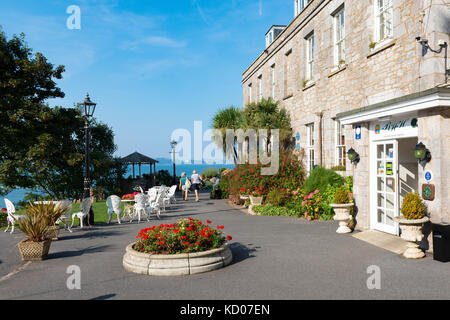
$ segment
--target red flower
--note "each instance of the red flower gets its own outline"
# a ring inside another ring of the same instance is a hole
[[[227,236],[227,240],[231,241],[232,239],[232,237],[231,236]]]
[[[165,243],[161,241],[160,240],[158,244],[162,246],[162,245]]]
[[[7,209],[6,208],[2,208],[1,211],[3,212],[7,212]]]
[[[211,222],[213,221],[207,220],[207,224],[213,223]],[[2,208],[2,210],[3,210],[3,209]]]

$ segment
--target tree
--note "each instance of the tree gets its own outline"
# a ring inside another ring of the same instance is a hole
[[[244,120],[242,110],[233,106],[229,107],[224,109],[219,110],[213,118],[213,128],[220,131],[222,140],[220,141],[215,140],[217,144],[223,147],[224,152],[226,152],[226,130],[229,129],[236,130],[244,127]],[[237,165],[237,158],[238,156],[236,143],[234,143],[233,148],[233,154],[231,155],[227,154],[227,158],[228,157],[232,156],[236,167]],[[217,137],[214,138],[217,139]]]
[[[284,108],[280,108],[278,104],[272,98],[264,99],[248,104],[244,110],[232,106],[228,108],[219,110],[213,118],[213,128],[219,130],[222,134],[221,141],[216,141],[217,144],[223,147],[224,151],[226,150],[226,130],[231,129],[235,130],[240,129],[246,130],[251,129],[257,130],[262,129],[268,130],[268,138],[266,143],[268,151],[271,143],[271,138],[270,129],[279,129],[280,148],[284,151],[292,149],[292,132],[290,116]],[[238,156],[238,146],[235,139],[233,146],[233,157],[236,167]]]
[[[1,193],[5,194],[14,188],[24,188],[44,192],[54,198],[80,198],[83,190],[84,130],[84,118],[80,109],[76,108],[49,107],[44,101],[50,98],[62,98],[64,94],[56,85],[54,79],[61,79],[64,66],[53,67],[41,53],[33,54],[25,43],[23,33],[20,37],[14,36],[9,42],[2,30],[0,36],[0,175]],[[91,170],[93,184],[112,189],[112,177],[120,178],[124,168],[113,159],[115,148],[113,131],[106,125],[93,120],[91,126],[91,163],[95,170]]]

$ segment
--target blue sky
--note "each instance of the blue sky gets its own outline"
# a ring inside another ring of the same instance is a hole
[[[84,0],[80,1],[42,0],[3,1],[0,5],[0,23],[8,36],[24,32],[29,45],[36,52],[41,52],[55,65],[65,65],[64,79],[57,83],[66,94],[66,98],[49,101],[50,105],[60,105],[68,107],[84,99],[87,92],[98,105],[95,116],[113,128],[119,157],[137,151],[155,157],[169,157],[169,143],[172,130],[179,128],[185,128],[193,132],[194,120],[202,120],[205,131],[210,125],[212,116],[218,109],[231,105],[242,106],[242,94],[241,77],[243,72],[264,49],[266,32],[272,24],[287,24],[293,19],[293,0],[178,0],[167,1],[145,0]],[[67,15],[66,10],[69,5],[78,5],[81,10],[81,30],[69,30],[66,26]]]

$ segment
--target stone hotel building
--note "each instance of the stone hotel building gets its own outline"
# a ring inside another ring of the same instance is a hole
[[[450,76],[446,59],[450,30],[450,0],[294,0],[294,19],[287,25],[273,25],[266,34],[266,47],[242,75],[244,105],[262,98],[272,97],[290,112],[297,148],[305,151],[304,163],[308,170],[317,165],[328,167],[345,166],[347,175],[354,175],[354,194],[357,211],[357,228],[378,230],[395,235],[399,235],[399,227],[393,218],[399,215],[403,197],[413,189],[424,196],[432,222],[450,222],[450,86],[446,85]],[[424,160],[417,160],[414,150],[424,146],[431,156]],[[359,155],[359,161],[349,162],[347,152],[351,149]]]

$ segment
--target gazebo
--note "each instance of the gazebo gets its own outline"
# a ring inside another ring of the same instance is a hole
[[[135,165],[138,165],[139,169],[139,177],[141,177],[141,166],[144,165],[148,164],[150,167],[150,175],[155,174],[156,174],[156,163],[160,162],[156,160],[144,155],[137,152],[135,152],[125,157],[121,158],[120,163],[128,165],[132,165],[133,167],[133,179],[135,179],[136,178],[135,173]]]

